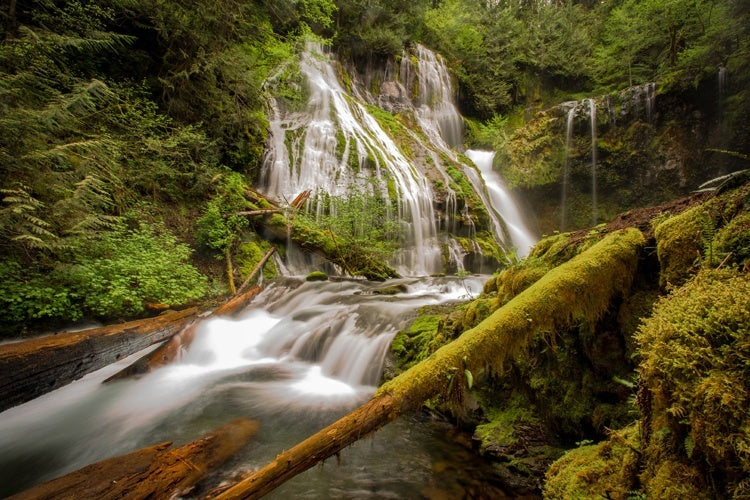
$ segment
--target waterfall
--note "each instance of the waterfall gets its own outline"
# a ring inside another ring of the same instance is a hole
[[[481,173],[489,195],[490,204],[487,209],[496,211],[502,218],[508,230],[513,246],[517,249],[517,254],[522,257],[527,255],[536,240],[524,223],[521,213],[500,176],[493,170],[492,166],[495,153],[486,151],[467,150],[466,154],[476,165]]]
[[[437,232],[436,217],[433,206],[433,193],[427,180],[401,152],[393,141],[363,105],[348,95],[339,84],[333,62],[319,44],[309,42],[300,60],[300,69],[307,81],[308,98],[304,112],[280,112],[273,103],[268,146],[260,176],[261,189],[269,196],[290,200],[303,190],[309,189],[318,195],[345,196],[354,185],[369,190],[396,206],[392,216],[402,225],[406,240],[402,250],[392,263],[401,274],[422,275],[440,272],[440,250],[436,240]],[[314,212],[322,210],[319,196],[311,201],[308,208]],[[389,183],[395,189],[388,190]]]
[[[591,139],[592,151],[591,155],[592,159],[591,166],[592,190],[592,218],[593,226],[597,224],[598,215],[597,198],[597,147],[596,143],[597,139],[597,129],[596,104],[594,99],[589,99],[590,118],[591,126]]]
[[[572,140],[574,120],[577,104],[575,101],[568,111],[566,123],[565,156],[563,175],[563,180],[561,200],[561,231],[565,230],[567,223],[567,199],[569,190],[570,176],[570,156],[572,148]]]
[[[728,77],[728,71],[726,67],[720,66],[718,70],[718,97],[720,101],[723,99],[727,85]]]
[[[656,83],[648,83],[643,86],[645,93],[645,104],[647,119],[648,123],[652,123],[655,106],[655,91]]]
[[[463,129],[463,122],[454,103],[453,89],[449,72],[442,58],[433,52],[418,44],[416,50],[418,61],[418,92],[416,102],[418,114],[423,120],[436,124],[442,138],[451,147],[457,147],[462,143]],[[401,59],[408,60],[408,56]]]

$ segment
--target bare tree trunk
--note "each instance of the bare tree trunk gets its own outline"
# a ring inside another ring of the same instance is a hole
[[[5,29],[5,39],[8,40],[17,36],[17,17],[16,12],[17,0],[10,0],[9,2],[7,18]]]
[[[97,462],[69,474],[34,487],[10,498],[14,500],[40,500],[64,498],[89,499],[119,499],[176,498],[185,494],[211,471],[216,468],[243,447],[259,428],[258,421],[240,419],[225,425],[198,440],[172,450],[166,450],[173,444],[169,442],[137,450],[131,453]]]
[[[226,248],[225,254],[227,269],[226,268],[228,282],[230,289],[231,295],[236,295],[237,291],[235,286],[233,273],[234,273],[231,255],[231,251],[229,247]]]
[[[258,263],[251,273],[241,285],[237,291],[237,293],[241,293],[248,285],[258,272],[262,270],[263,266],[276,250],[276,247],[271,247]]]

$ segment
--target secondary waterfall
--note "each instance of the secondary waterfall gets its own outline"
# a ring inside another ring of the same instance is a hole
[[[592,193],[592,220],[593,226],[597,224],[598,217],[597,194],[597,147],[596,143],[597,139],[597,127],[596,104],[594,99],[589,99],[590,118],[591,126],[591,144],[592,148],[591,157],[591,171]]]
[[[502,218],[507,228],[513,245],[517,250],[517,254],[522,257],[526,256],[536,241],[535,238],[526,226],[519,210],[499,174],[492,169],[495,153],[487,151],[467,150],[464,154],[473,161],[480,170],[490,196],[491,208],[497,211]]]
[[[193,343],[178,362],[154,371],[142,377],[104,385],[100,382],[134,360],[138,354],[37,399],[3,412],[0,418],[0,498],[97,461],[165,441],[188,442],[225,423],[239,417],[261,420],[261,430],[248,447],[215,476],[213,485],[241,471],[264,465],[283,449],[292,446],[372,396],[381,376],[385,354],[395,333],[406,326],[419,308],[464,298],[481,292],[483,278],[427,278],[397,280],[398,295],[380,295],[384,285],[358,281],[311,283],[293,279],[281,280],[268,287],[238,319],[209,319],[200,324]],[[399,423],[400,428],[379,433],[374,444],[342,451],[345,467],[332,467],[290,482],[276,498],[297,497],[312,488],[324,495],[338,487],[342,497],[355,497],[364,483],[380,484],[382,494],[390,498],[415,498],[426,483],[439,480],[431,467],[430,449],[438,438],[415,440],[409,434],[425,435],[426,429],[408,421]],[[355,471],[365,463],[369,472]],[[354,473],[360,482],[350,483]]]
[[[577,103],[573,103],[567,113],[566,128],[565,151],[561,201],[561,231],[565,231],[567,224],[567,203],[570,181],[570,157],[572,146],[573,127]]]

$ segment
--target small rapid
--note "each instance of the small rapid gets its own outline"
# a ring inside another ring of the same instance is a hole
[[[5,496],[82,467],[90,463],[167,440],[182,445],[237,417],[260,419],[262,429],[247,450],[216,475],[217,482],[241,469],[259,467],[282,450],[321,428],[372,396],[380,380],[390,343],[397,332],[406,327],[419,308],[467,298],[480,292],[483,279],[475,278],[433,278],[393,280],[384,284],[359,281],[306,282],[292,277],[273,282],[238,319],[211,318],[200,323],[195,340],[177,362],[136,379],[102,385],[102,381],[132,361],[143,352],[91,374],[63,388],[0,414],[0,496]]]

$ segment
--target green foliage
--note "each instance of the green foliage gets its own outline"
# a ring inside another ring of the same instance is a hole
[[[271,248],[271,244],[255,236],[251,240],[243,243],[238,248],[236,261],[241,273],[243,281],[254,269],[264,256]],[[262,274],[263,280],[273,280],[277,275],[277,270],[273,260],[267,260],[263,267]],[[261,278],[256,278],[259,283]]]
[[[388,201],[383,201],[380,196],[367,191],[362,188],[352,188],[344,197],[330,197],[322,194],[318,202],[322,204],[324,215],[314,215],[302,212],[296,216],[293,223],[295,233],[300,236],[305,235],[314,246],[327,248],[327,253],[350,274],[360,274],[374,263],[387,261],[399,246],[398,221],[388,215],[387,205]]]
[[[177,242],[176,238],[160,224],[148,225],[142,221],[134,230],[121,222],[112,229],[92,238],[73,243],[64,260],[54,262],[52,268],[44,268],[40,265],[22,266],[20,262],[10,259],[0,260],[0,274],[4,277],[0,282],[0,330],[11,331],[43,321],[68,322],[87,317],[109,318],[142,315],[149,304],[163,304],[177,306],[205,297],[209,292],[207,279],[188,261],[192,252],[187,245]]]
[[[201,245],[217,252],[217,257],[222,258],[227,251],[231,250],[240,237],[241,231],[249,225],[247,218],[236,213],[249,208],[249,203],[244,196],[245,185],[241,175],[235,172],[225,171],[219,179],[216,194],[208,201],[202,215],[197,224],[196,241]]]
[[[87,315],[106,317],[139,315],[145,312],[146,304],[159,303],[170,305],[180,305],[204,297],[208,292],[207,279],[188,262],[191,252],[188,246],[177,242],[176,238],[162,227],[151,227],[142,222],[137,229],[129,229],[123,225],[93,241],[74,249],[80,260],[63,271],[63,275],[82,302],[81,306]]]

